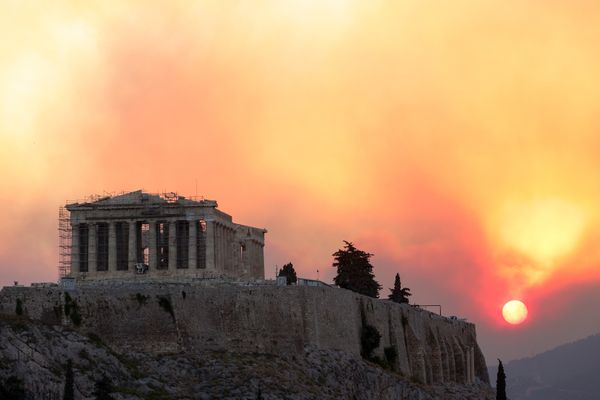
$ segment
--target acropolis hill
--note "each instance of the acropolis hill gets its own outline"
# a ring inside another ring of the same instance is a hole
[[[87,204],[68,205],[73,231],[81,240],[74,240],[71,280],[75,277],[75,287],[50,285],[4,287],[0,293],[0,361],[0,381],[19,370],[26,388],[40,398],[62,398],[65,360],[72,359],[76,378],[76,398],[91,398],[95,382],[104,374],[113,382],[114,399],[256,399],[259,393],[264,399],[387,399],[427,400],[492,399],[485,360],[476,340],[475,324],[447,318],[413,306],[376,299],[335,287],[287,286],[263,279],[262,238],[265,230],[237,225],[216,210],[216,203],[189,202],[165,203],[155,197],[148,203],[158,205],[151,215],[144,211],[145,206],[133,207],[131,199],[142,199],[143,192],[132,193]],[[384,367],[361,357],[361,333],[367,324],[377,329],[382,338],[371,359],[388,360]],[[254,245],[260,256],[245,258],[239,244]],[[166,255],[160,248],[159,234],[169,233]],[[147,260],[139,251],[147,246],[150,250]],[[97,250],[106,244],[108,255]],[[128,257],[118,251],[126,245]],[[87,252],[81,249],[87,235]],[[202,230],[207,234],[203,240],[198,239]],[[198,262],[204,257],[205,268]],[[89,231],[97,229],[95,238]]]

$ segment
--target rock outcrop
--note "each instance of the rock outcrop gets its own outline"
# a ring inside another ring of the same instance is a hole
[[[55,288],[29,288],[7,287],[0,292],[0,312],[2,316],[0,357],[14,364],[29,390],[42,396],[43,388],[58,395],[62,389],[62,366],[68,358],[75,361],[77,389],[81,398],[89,397],[95,383],[103,374],[109,377],[121,398],[163,398],[255,398],[259,389],[264,398],[324,399],[331,398],[384,399],[485,399],[491,395],[485,361],[476,341],[475,326],[467,322],[452,320],[413,307],[370,298],[341,289],[312,287],[280,287],[272,286],[123,284],[92,285],[68,292]],[[372,325],[382,336],[372,360],[386,360],[390,365],[385,369],[361,357],[361,332],[364,325]]]

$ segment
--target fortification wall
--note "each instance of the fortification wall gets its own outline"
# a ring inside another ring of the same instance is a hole
[[[318,287],[237,286],[233,285],[207,286],[184,284],[156,284],[134,285],[121,284],[81,287],[67,294],[59,288],[38,288],[6,287],[0,293],[0,314],[15,315],[19,298],[23,315],[50,324],[70,325],[77,330],[98,335],[105,343],[118,350],[156,353],[213,350],[278,354],[301,352],[308,346],[359,354],[361,330],[364,323],[375,326],[381,335],[380,345],[374,354],[383,357],[385,347],[394,347],[398,355],[395,369],[405,375],[426,383],[456,382],[469,383],[477,379],[489,383],[484,357],[477,344],[475,326],[470,323],[448,319],[418,308],[370,298],[342,289]],[[70,303],[70,313],[75,307],[82,318],[78,327],[71,316],[65,317],[65,302]]]

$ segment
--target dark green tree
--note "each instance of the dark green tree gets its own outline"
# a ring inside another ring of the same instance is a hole
[[[408,298],[412,295],[410,292],[410,288],[402,288],[399,273],[397,273],[395,277],[394,288],[389,290],[392,291],[388,297],[388,299],[398,303],[410,303]]]
[[[65,384],[64,389],[63,400],[74,400],[74,377],[72,364],[72,360],[69,358],[65,371]]]
[[[506,393],[506,377],[503,366],[502,361],[498,358],[499,363],[497,375],[496,388],[496,400],[507,400]]]
[[[278,276],[285,276],[287,280],[287,285],[289,285],[293,284],[297,282],[297,275],[294,268],[292,263],[286,263],[279,271]]]
[[[0,399],[13,400],[26,400],[26,395],[23,383],[20,379],[15,376],[9,376],[4,382],[0,383]]]
[[[113,397],[109,394],[112,392],[113,388],[111,383],[107,376],[103,375],[101,379],[95,382],[95,386],[94,391],[95,400],[113,400]]]
[[[342,288],[351,290],[361,294],[376,298],[378,297],[381,286],[374,278],[373,267],[368,260],[374,255],[355,248],[351,242],[345,241],[344,249],[340,249],[333,254],[334,258],[333,267],[337,267],[337,275],[334,279],[335,284]]]

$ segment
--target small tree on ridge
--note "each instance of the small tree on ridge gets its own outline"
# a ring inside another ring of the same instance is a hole
[[[374,278],[373,267],[368,260],[374,255],[357,249],[351,242],[345,241],[344,249],[340,249],[333,254],[334,258],[333,267],[337,267],[337,274],[334,280],[335,284],[342,288],[351,290],[361,294],[376,298],[378,297],[381,286]]]
[[[402,288],[399,273],[397,273],[395,277],[394,288],[389,290],[392,292],[389,294],[388,299],[398,303],[404,303],[409,304],[409,298],[412,294],[410,292],[410,288]]]
[[[278,276],[285,276],[287,280],[287,285],[289,285],[293,284],[297,282],[297,275],[294,268],[292,263],[291,262],[286,264],[279,270]]]

